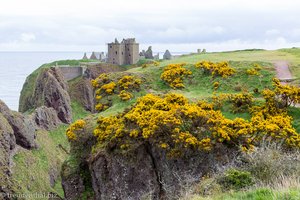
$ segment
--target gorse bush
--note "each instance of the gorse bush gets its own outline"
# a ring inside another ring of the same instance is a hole
[[[249,75],[258,75],[256,76],[260,75],[259,71],[263,68],[258,64],[254,64],[252,68],[248,69],[247,69],[246,73]]]
[[[185,77],[192,74],[193,73],[189,70],[183,67],[183,66],[187,65],[184,63],[180,63],[182,64],[170,64],[165,67],[163,72],[161,75],[161,79],[168,83],[171,87],[175,89],[178,88],[184,88],[183,79]]]
[[[118,96],[124,101],[126,101],[132,98],[133,96],[131,93],[124,90],[122,90]]]
[[[263,140],[275,142],[284,142],[285,145],[291,147],[300,147],[300,136],[291,125],[291,117],[285,114],[279,113],[273,116],[265,116],[258,109],[249,121],[241,118],[229,119],[223,116],[220,110],[214,110],[214,105],[206,102],[190,103],[184,96],[177,94],[167,94],[165,97],[149,94],[138,99],[137,103],[129,110],[119,115],[108,117],[100,117],[98,120],[98,125],[94,131],[95,136],[97,137],[100,144],[108,148],[113,146],[123,149],[128,149],[136,144],[149,143],[167,151],[169,156],[179,156],[187,152],[196,150],[209,151],[217,145],[221,144],[229,146],[236,146],[245,151],[251,150]]]
[[[248,111],[248,109],[252,106],[253,102],[253,96],[251,94],[247,93],[238,93],[240,94],[236,94],[230,95],[229,100],[232,104],[232,110],[234,113],[237,112],[243,112]]]
[[[93,80],[91,82],[95,90],[95,98],[97,103],[96,104],[95,109],[98,111],[102,111],[108,108],[112,105],[112,103],[108,97],[109,96],[119,93],[118,97],[119,96],[121,100],[126,101],[132,98],[133,94],[129,92],[132,91],[138,91],[142,82],[141,79],[129,75],[125,75],[120,78],[116,80],[112,79],[109,74],[101,74],[100,76]]]
[[[76,132],[76,131],[81,130],[85,127],[86,123],[84,120],[79,120],[75,121],[73,124],[72,123],[66,131],[66,134],[69,140],[75,140],[77,139]]]
[[[208,61],[202,61],[195,64],[195,66],[196,68],[203,69],[205,73],[211,74],[213,76],[220,76],[224,78],[226,78],[234,74],[235,73],[235,69],[234,69],[231,67],[230,67],[228,62],[223,62],[215,63]]]
[[[274,92],[276,95],[276,100],[281,103],[284,107],[287,107],[291,105],[294,105],[300,102],[300,88],[295,86],[281,84],[279,80],[275,78],[273,80],[273,84],[275,88]]]
[[[130,90],[139,89],[142,81],[140,79],[136,78],[133,76],[126,75],[124,76],[118,81],[118,87],[119,85],[120,89],[125,90]]]

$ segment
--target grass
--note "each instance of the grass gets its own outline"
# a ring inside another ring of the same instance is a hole
[[[299,200],[300,198],[300,188],[294,188],[282,190],[278,190],[267,188],[256,188],[258,189],[253,189],[248,191],[228,192],[224,194],[213,196],[206,197],[202,197],[197,195],[190,197],[187,199],[194,200]]]
[[[64,196],[59,179],[55,186],[52,188],[50,184],[50,178],[49,173],[50,169],[57,171],[58,175],[63,161],[66,159],[67,155],[62,149],[57,146],[57,141],[66,144],[65,136],[61,135],[54,135],[55,132],[51,133],[44,131],[37,131],[37,142],[40,146],[40,148],[32,150],[27,150],[23,149],[18,152],[13,158],[15,164],[13,168],[13,174],[12,178],[14,181],[17,193],[31,193],[31,194],[36,192],[41,193],[55,192],[62,197]]]
[[[76,100],[72,100],[71,103],[72,113],[72,117],[73,121],[75,121],[79,119],[83,118],[89,115],[90,113],[90,112],[85,110],[82,105],[77,102]]]
[[[292,124],[295,129],[296,129],[299,134],[300,132],[300,108],[294,107],[290,107],[288,111],[288,114],[293,117],[293,120]]]

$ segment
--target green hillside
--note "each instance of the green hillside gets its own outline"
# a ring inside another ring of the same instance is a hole
[[[288,61],[293,77],[300,78],[300,49],[294,48],[270,51],[264,50],[248,50],[225,52],[185,55],[169,60],[161,60],[156,67],[153,63],[146,66],[140,64],[132,66],[126,66],[118,72],[107,73],[108,81],[95,88],[100,90],[98,104],[108,106],[96,113],[91,113],[85,110],[76,99],[72,99],[73,122],[79,119],[84,119],[89,126],[95,128],[97,118],[101,116],[106,117],[116,116],[120,118],[134,109],[134,105],[143,97],[150,93],[157,96],[158,102],[169,93],[183,95],[192,104],[197,104],[200,100],[215,105],[220,101],[220,107],[214,109],[220,111],[226,120],[233,120],[237,118],[241,118],[250,123],[254,115],[250,108],[256,106],[264,106],[265,100],[262,92],[267,89],[272,90],[276,88],[272,79],[277,75],[273,64],[279,61]],[[13,158],[16,163],[14,179],[18,182],[19,190],[23,192],[33,192],[41,188],[45,191],[53,191],[63,196],[60,179],[53,189],[49,184],[48,166],[51,162],[51,168],[60,168],[65,159],[75,173],[79,167],[81,152],[75,150],[70,153],[57,148],[58,144],[69,151],[70,145],[64,132],[68,126],[64,125],[49,133],[45,132],[39,133],[38,142],[42,148],[29,152],[22,152]],[[250,172],[254,183],[237,189],[231,189],[223,194],[225,190],[217,178],[224,176],[224,171],[220,172],[207,178],[209,185],[191,185],[186,188],[186,194],[182,194],[182,199],[250,199],[281,199],[286,196],[290,199],[299,199],[300,181],[295,178],[293,186],[283,184],[278,180],[272,183],[260,174],[255,174],[250,166],[238,168],[238,170]],[[277,155],[275,161],[265,160],[261,156],[261,165],[265,164],[266,170],[273,170],[272,166],[279,158],[282,169],[278,171],[283,173],[285,178],[292,177],[296,174],[283,163],[288,163],[291,156],[296,156],[295,160],[299,159],[298,152],[274,149],[270,148],[270,156]],[[192,73],[182,77],[184,87],[178,88],[172,86],[160,77],[169,64],[183,63],[183,68]],[[220,75],[212,75],[210,71],[195,67],[196,63],[204,60],[216,63],[226,62],[235,72],[227,77]],[[285,110],[291,118],[291,126],[287,129],[294,129],[300,133],[300,109],[291,105]],[[49,67],[54,63],[44,65],[27,78],[27,86],[22,95],[27,98],[32,92],[34,84],[34,78],[38,76],[42,68]],[[142,82],[136,87],[125,88],[118,82],[126,76],[130,76]],[[240,94],[251,94],[251,103],[239,102],[232,100]],[[113,141],[113,136],[110,141],[105,141],[100,145],[95,145],[91,153],[95,154],[105,148],[106,143]],[[133,95],[127,100],[121,100],[120,95],[123,90]],[[116,84],[111,91],[100,88],[112,82]],[[69,81],[70,90],[74,90],[72,84],[80,82],[81,78]],[[30,177],[39,180],[26,187]],[[204,187],[210,187],[208,195],[201,192]],[[293,169],[300,173],[300,165],[296,163]],[[79,64],[75,61],[61,61],[59,63]],[[232,98],[223,100],[218,97],[226,95]],[[297,86],[299,79],[290,83]],[[250,74],[252,69],[258,74]],[[78,145],[79,150],[81,145],[79,140]],[[93,190],[89,187],[87,193]],[[35,171],[40,172],[34,176]],[[143,142],[142,138],[137,142]],[[27,168],[28,164],[33,168]]]

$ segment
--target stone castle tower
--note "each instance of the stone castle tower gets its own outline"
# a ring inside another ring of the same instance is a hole
[[[139,58],[139,43],[136,43],[135,38],[129,38],[127,39],[123,39],[121,43],[120,44],[116,38],[115,41],[116,42],[108,43],[108,58],[107,62],[113,64],[120,65],[124,65],[135,64],[138,62]]]

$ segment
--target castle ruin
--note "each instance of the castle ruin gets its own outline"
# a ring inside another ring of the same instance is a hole
[[[121,43],[120,44],[116,38],[115,41],[116,42],[108,43],[108,58],[107,62],[112,64],[121,65],[126,65],[135,64],[138,62],[139,58],[139,43],[136,43],[135,38],[130,38],[126,39],[123,39]]]

